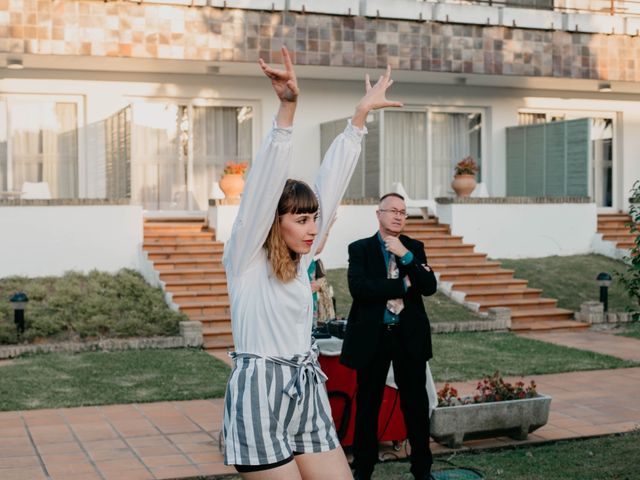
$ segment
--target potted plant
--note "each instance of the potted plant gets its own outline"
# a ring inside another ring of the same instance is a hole
[[[471,156],[467,156],[457,163],[454,168],[454,179],[452,183],[452,187],[458,197],[469,197],[476,186],[477,182],[476,181],[475,176],[479,169],[477,164]]]
[[[465,438],[479,438],[505,435],[522,440],[526,439],[528,434],[548,423],[551,397],[539,394],[533,381],[527,386],[521,380],[513,384],[504,381],[498,371],[492,376],[486,376],[478,382],[476,392],[473,396],[459,397],[456,389],[447,384],[438,392],[438,406],[432,413],[430,425],[432,439],[453,448],[459,448]]]
[[[224,174],[220,180],[220,187],[224,193],[226,198],[239,198],[244,187],[244,175],[248,168],[248,162],[232,162],[230,161],[226,163],[223,173]]]

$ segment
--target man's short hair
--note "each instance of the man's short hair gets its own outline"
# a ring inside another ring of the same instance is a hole
[[[396,197],[400,199],[404,202],[405,200],[405,198],[401,195],[397,193],[393,192],[390,192],[380,197],[379,203],[382,203],[386,198],[391,197]]]

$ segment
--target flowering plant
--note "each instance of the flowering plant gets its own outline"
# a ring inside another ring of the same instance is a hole
[[[441,390],[437,392],[438,398],[438,406],[442,407],[500,401],[532,398],[537,396],[536,385],[533,379],[527,387],[524,382],[520,381],[513,384],[504,381],[500,374],[497,370],[492,376],[485,375],[478,383],[476,389],[476,393],[472,396],[462,397],[458,396],[458,391],[447,383]]]
[[[228,161],[225,166],[223,173],[226,174],[238,174],[243,175],[248,168],[248,162],[234,162]]]
[[[475,175],[479,170],[479,168],[473,157],[467,156],[457,163],[454,168],[455,170],[455,175],[464,175],[462,174]]]

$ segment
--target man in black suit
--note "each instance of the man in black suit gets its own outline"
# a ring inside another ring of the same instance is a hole
[[[378,416],[390,362],[393,361],[394,375],[400,394],[400,402],[411,447],[411,471],[416,479],[429,478],[432,460],[429,444],[429,404],[426,388],[426,363],[432,356],[430,325],[421,297],[436,293],[437,283],[434,273],[427,264],[423,243],[401,234],[407,217],[404,197],[391,193],[382,197],[377,212],[379,231],[371,237],[359,240],[349,245],[348,284],[353,301],[349,317],[340,361],[346,366],[357,370],[357,384],[355,432],[353,449],[356,478],[360,480],[370,479],[378,458]]]

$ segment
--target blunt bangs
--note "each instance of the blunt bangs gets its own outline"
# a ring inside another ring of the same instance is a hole
[[[283,215],[288,213],[295,214],[305,214],[316,213],[319,208],[318,200],[315,194],[308,184],[302,181],[289,179],[286,183],[278,205],[278,214]]]

